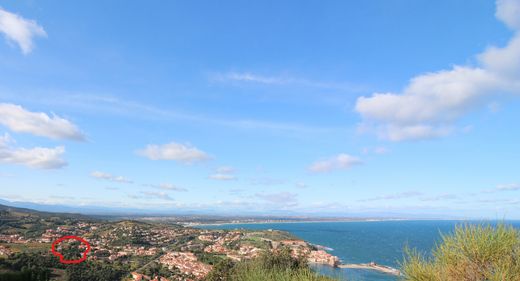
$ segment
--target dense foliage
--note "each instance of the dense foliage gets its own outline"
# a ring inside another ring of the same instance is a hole
[[[326,277],[320,276],[310,269],[305,259],[301,258],[293,258],[287,248],[283,250],[275,253],[266,253],[255,259],[248,261],[239,262],[235,263],[229,260],[224,260],[216,264],[214,268],[207,277],[205,281],[332,281],[333,279]]]
[[[103,264],[91,262],[85,262],[80,264],[68,265],[66,269],[68,280],[81,281],[90,281],[94,280],[99,281],[111,281],[120,280],[127,274],[126,270],[110,264]]]
[[[0,274],[0,281],[9,280],[15,281],[19,280],[28,281],[45,281],[50,280],[51,274],[49,267],[54,267],[59,266],[59,262],[51,257],[22,253],[18,253],[10,256],[9,259],[0,259],[0,268],[2,271]]]
[[[431,258],[427,258],[415,251],[409,250],[402,267],[405,281],[520,281],[520,232],[512,227],[501,224],[495,227],[491,226],[473,225],[458,226],[453,234],[443,236],[442,241],[434,250]]]
[[[51,269],[58,269],[64,272],[64,280],[73,281],[112,281],[121,280],[130,271],[127,265],[116,263],[105,264],[97,262],[84,262],[80,264],[65,265],[60,263],[58,258],[44,253],[18,253],[12,255],[7,259],[0,259],[0,281],[15,281],[19,280],[28,281],[46,281],[52,278]]]

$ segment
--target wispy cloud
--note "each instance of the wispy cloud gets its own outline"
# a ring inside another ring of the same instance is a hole
[[[520,26],[517,19],[520,18],[520,2],[516,0],[498,0],[496,17],[515,31],[515,35],[505,47],[491,47],[477,56],[479,63],[477,67],[467,66],[455,66],[451,69],[424,74],[414,77],[401,93],[375,93],[371,96],[358,98],[355,109],[363,118],[363,122],[360,127],[363,132],[374,132],[381,138],[393,141],[428,139],[449,135],[454,129],[455,123],[461,116],[490,97],[505,92],[515,94],[520,94],[520,63]]]
[[[425,197],[424,197],[419,200],[424,201],[440,201],[453,200],[460,199],[460,196],[455,194],[440,194],[440,195]]]
[[[500,198],[486,198],[488,199],[483,199],[477,200],[478,203],[489,204],[509,204],[513,205],[520,204],[520,200],[518,199]]]
[[[179,187],[170,183],[163,183],[159,184],[145,184],[142,186],[149,187],[165,190],[176,191],[184,192],[188,190],[187,189]]]
[[[70,121],[55,115],[50,116],[42,112],[31,112],[18,105],[7,103],[0,103],[0,123],[15,132],[24,133],[29,133],[38,136],[47,137],[53,139],[66,139],[80,141],[85,140],[85,137],[81,131]]]
[[[208,176],[208,178],[215,180],[227,181],[232,180],[236,180],[235,171],[236,170],[232,167],[224,166],[216,169],[214,173]]]
[[[168,193],[162,192],[144,191],[142,191],[141,194],[143,194],[145,197],[159,199],[171,201],[175,200],[167,194]]]
[[[269,186],[285,184],[287,181],[283,179],[276,178],[265,176],[261,177],[256,177],[251,179],[250,182],[253,185]]]
[[[344,153],[338,155],[325,160],[318,161],[309,166],[308,170],[315,173],[328,172],[335,170],[342,169],[348,169],[356,165],[362,164],[362,160],[357,157],[352,156]]]
[[[171,160],[180,162],[185,164],[202,161],[210,159],[210,156],[206,153],[196,148],[189,144],[181,144],[172,142],[167,144],[161,145],[153,144],[147,145],[144,149],[137,151],[137,154],[147,158],[151,160]]]
[[[515,191],[520,190],[520,184],[516,183],[510,183],[508,184],[500,184],[495,187],[496,188],[484,190],[483,189],[482,193],[492,193],[510,191]]]
[[[229,194],[236,195],[241,193],[245,191],[244,189],[230,189],[229,192]]]
[[[379,147],[366,147],[362,149],[362,153],[365,154],[377,154],[381,155],[382,154],[386,154],[390,152],[391,151],[387,148],[382,146],[377,146]]]
[[[290,136],[296,135],[319,134],[335,132],[343,132],[347,130],[342,127],[335,127],[317,126],[299,123],[285,122],[281,120],[263,120],[248,118],[247,117],[231,119],[214,116],[193,112],[186,112],[182,110],[168,108],[164,108],[140,102],[133,101],[126,98],[122,99],[112,96],[106,96],[91,94],[79,94],[63,93],[55,91],[51,92],[20,92],[12,94],[0,91],[0,97],[11,100],[21,102],[63,108],[69,110],[81,111],[92,114],[107,114],[142,119],[161,120],[170,122],[175,121],[187,121],[196,124],[226,127],[239,130],[258,131],[289,135]]]
[[[417,197],[423,195],[423,193],[415,191],[406,191],[408,192],[404,192],[398,193],[385,195],[373,197],[365,199],[357,200],[360,202],[380,201],[381,200],[393,200]]]
[[[236,180],[236,176],[235,175],[227,174],[222,174],[216,173],[218,174],[212,174],[207,177],[210,179],[223,181]]]
[[[295,206],[298,204],[297,194],[288,192],[281,192],[277,193],[258,193],[254,196],[270,203],[275,204],[281,207],[284,206],[284,207]]]
[[[226,82],[249,83],[254,83],[268,85],[281,85],[306,87],[326,89],[332,89],[353,92],[366,92],[367,86],[346,82],[329,82],[312,80],[301,78],[297,78],[286,75],[268,76],[250,72],[228,72],[226,73],[217,73],[210,76],[210,80],[216,82]]]
[[[12,164],[17,164],[24,165],[31,168],[44,169],[58,169],[67,166],[67,162],[62,157],[65,152],[65,148],[62,145],[54,148],[39,147],[29,148],[16,148],[11,146],[14,141],[9,134],[5,134],[0,137],[0,162]]]
[[[115,176],[111,174],[99,171],[94,171],[89,175],[94,178],[111,181],[121,183],[134,183],[131,180],[122,176]]]
[[[508,184],[502,184],[497,186],[496,189],[496,190],[503,191],[509,191],[520,190],[520,184],[516,183],[512,183]]]
[[[33,41],[35,37],[46,37],[47,35],[44,29],[33,20],[26,19],[16,14],[9,12],[5,10],[0,7],[0,33],[3,33],[5,37],[9,42],[13,42],[17,44],[25,55],[33,51],[34,45]]]

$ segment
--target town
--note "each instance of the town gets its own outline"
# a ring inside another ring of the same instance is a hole
[[[211,271],[214,264],[223,259],[230,259],[234,261],[240,261],[254,258],[267,251],[276,251],[283,248],[289,248],[293,257],[305,257],[309,263],[323,264],[335,267],[339,265],[339,259],[316,246],[312,245],[285,232],[274,230],[257,231],[239,230],[207,230],[171,224],[125,220],[126,221],[108,221],[68,220],[53,224],[48,224],[48,219],[42,218],[35,220],[25,216],[26,223],[28,220],[39,225],[39,231],[26,234],[22,231],[13,227],[0,231],[0,256],[8,257],[12,254],[18,252],[30,252],[36,249],[43,249],[49,251],[51,243],[62,237],[71,235],[81,237],[87,241],[91,247],[90,251],[87,255],[87,260],[104,263],[125,264],[129,270],[127,280],[157,280],[161,281],[176,280],[201,280]],[[160,274],[150,269],[158,267],[162,268]]]

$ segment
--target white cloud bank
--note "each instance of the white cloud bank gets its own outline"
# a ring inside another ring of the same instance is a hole
[[[375,93],[371,96],[358,98],[355,109],[363,118],[363,122],[360,126],[361,131],[375,132],[380,138],[396,141],[426,139],[449,135],[453,131],[455,121],[469,110],[479,104],[487,97],[498,94],[505,93],[520,94],[520,0],[497,0],[497,6],[496,17],[516,32],[505,47],[491,47],[477,56],[478,66],[455,66],[450,70],[445,70],[421,75],[414,77],[401,93]]]
[[[33,20],[29,20],[22,17],[16,14],[9,12],[5,10],[0,7],[0,33],[2,33],[9,42],[13,42],[17,44],[20,48],[24,54],[28,54],[33,50],[34,46],[33,39],[36,37],[46,37],[47,35],[44,29]]]
[[[53,139],[66,139],[80,141],[85,140],[85,137],[81,131],[71,122],[65,119],[55,115],[50,116],[42,112],[31,112],[18,105],[7,103],[0,103],[0,123],[15,132],[24,133],[28,133]]]
[[[54,148],[36,147],[28,149],[26,148],[14,148],[9,145],[15,141],[7,134],[2,135],[4,136],[0,136],[0,162],[12,164],[17,164],[24,165],[31,168],[44,169],[58,169],[66,166],[67,162],[61,156],[65,153],[65,149],[62,145]]]
[[[309,167],[309,171],[317,173],[322,172],[328,172],[333,170],[344,169],[348,169],[356,165],[362,164],[362,160],[356,157],[343,153],[328,159],[315,162]]]
[[[122,176],[115,176],[111,174],[103,172],[97,171],[93,171],[90,175],[95,178],[100,179],[116,182],[121,183],[132,183],[133,181]]]
[[[146,146],[144,149],[137,151],[137,154],[145,157],[151,160],[171,160],[178,161],[184,163],[189,163],[201,161],[206,160],[210,158],[208,154],[188,144],[181,144],[172,142],[167,144],[161,145],[151,144]]]

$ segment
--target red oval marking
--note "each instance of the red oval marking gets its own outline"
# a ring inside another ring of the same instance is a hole
[[[77,264],[82,262],[86,260],[87,258],[87,253],[90,251],[91,247],[89,243],[84,239],[80,237],[76,236],[63,236],[52,243],[51,250],[54,255],[59,257],[61,263],[66,264]],[[70,239],[76,240],[86,245],[87,249],[82,253],[82,257],[80,259],[74,260],[66,260],[62,254],[56,251],[55,246],[56,248],[56,245],[65,240],[69,240]]]

